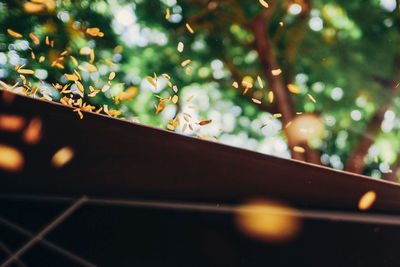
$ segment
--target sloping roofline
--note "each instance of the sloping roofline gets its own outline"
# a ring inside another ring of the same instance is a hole
[[[282,200],[292,205],[302,207],[356,210],[359,198],[367,191],[374,190],[378,196],[370,211],[400,211],[400,185],[389,181],[378,180],[364,176],[290,159],[284,159],[168,131],[90,112],[85,112],[82,121],[70,107],[55,103],[16,94],[13,101],[8,104],[1,102],[0,113],[21,115],[28,119],[39,117],[43,122],[43,139],[35,146],[29,146],[23,142],[19,133],[0,132],[0,142],[15,146],[23,152],[26,162],[22,171],[17,173],[0,172],[0,194],[83,195],[109,197],[167,199],[189,201],[193,200],[197,201],[240,202],[249,198],[262,197]],[[50,165],[50,159],[57,150],[65,145],[75,149],[75,155],[72,161],[58,170]],[[0,91],[1,99],[10,92]]]

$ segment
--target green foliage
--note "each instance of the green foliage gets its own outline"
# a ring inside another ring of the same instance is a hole
[[[86,1],[58,0],[56,9],[29,15],[23,9],[24,1],[2,1],[0,3],[0,58],[7,57],[6,62],[0,61],[0,79],[11,83],[19,78],[13,69],[15,61],[23,61],[30,58],[30,51],[21,49],[21,41],[7,35],[6,29],[11,28],[27,37],[31,31],[35,33],[43,40],[47,34],[56,42],[54,48],[49,50],[43,43],[35,49],[37,56],[44,55],[47,59],[51,54],[69,49],[78,60],[84,60],[85,56],[79,55],[79,48],[86,46],[95,48],[96,61],[100,74],[97,78],[106,83],[109,71],[118,72],[110,94],[115,96],[123,89],[116,84],[124,82],[126,88],[133,85],[139,88],[139,95],[130,101],[122,101],[121,107],[115,105],[109,94],[102,94],[86,100],[98,105],[107,104],[111,107],[123,109],[125,117],[140,116],[141,123],[157,126],[166,124],[178,110],[173,104],[160,115],[156,115],[153,103],[156,94],[166,98],[174,92],[164,84],[160,85],[161,91],[154,92],[145,77],[169,73],[172,83],[178,85],[180,99],[179,108],[184,110],[188,103],[184,100],[191,95],[196,96],[192,104],[199,106],[199,116],[205,119],[213,119],[213,123],[203,128],[201,134],[216,136],[223,142],[281,156],[290,156],[281,131],[282,126],[278,119],[269,120],[267,109],[273,109],[266,96],[270,89],[268,84],[262,89],[255,82],[248,94],[263,100],[263,110],[231,85],[233,81],[240,82],[246,74],[254,79],[259,75],[266,84],[266,79],[256,50],[254,34],[247,27],[251,20],[264,8],[256,1],[239,1],[231,0],[210,2],[194,0],[129,1]],[[400,44],[398,7],[391,8],[382,6],[380,1],[315,0],[308,18],[288,12],[291,1],[278,1],[268,24],[268,33],[285,82],[297,84],[302,90],[300,94],[294,96],[296,111],[317,113],[324,119],[326,130],[322,139],[312,141],[313,146],[320,150],[324,164],[340,169],[363,134],[376,110],[388,103],[392,104],[390,111],[384,121],[384,131],[376,137],[376,142],[367,158],[366,174],[380,177],[379,166],[373,159],[375,154],[379,156],[379,162],[394,163],[398,156],[400,98],[392,93],[400,72],[398,64]],[[43,65],[28,59],[27,68],[46,70],[48,83],[60,82],[63,73],[72,73],[74,68],[71,61],[63,71],[50,66],[49,60]],[[86,36],[80,29],[87,27],[99,27],[104,34],[103,38]],[[179,63],[186,59],[191,59],[191,74],[187,75]],[[96,86],[93,79],[96,75],[83,76],[87,83]],[[177,53],[177,42],[184,42],[185,48],[182,53]],[[188,21],[196,33],[191,35],[184,26]],[[165,8],[171,9],[171,19],[165,20]],[[113,59],[116,65],[108,66],[104,59]],[[307,96],[308,92],[318,100],[314,104]],[[9,58],[14,56],[16,51],[20,58],[13,61]]]

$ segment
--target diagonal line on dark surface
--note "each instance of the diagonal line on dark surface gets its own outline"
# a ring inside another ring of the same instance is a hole
[[[71,252],[63,248],[58,245],[43,238],[43,239],[37,241],[46,247],[55,251],[74,261],[83,266],[91,267],[95,267],[98,266],[94,264]],[[0,218],[0,224],[2,224],[7,227],[16,231],[30,238],[34,238],[34,233],[33,233],[26,229],[8,220],[1,217]],[[1,241],[0,244],[1,246]],[[11,254],[13,253],[8,253]]]
[[[6,254],[11,255],[12,255],[12,251],[1,241],[0,242],[0,250],[3,250]],[[15,261],[18,266],[21,267],[27,267],[27,265],[23,263],[20,259],[17,258]]]
[[[71,215],[83,204],[87,201],[87,196],[83,196],[80,198],[68,208],[61,214],[46,226],[46,227],[33,237],[24,245],[14,253],[5,261],[0,265],[0,267],[4,267],[8,266],[12,263],[19,257],[28,250],[40,240],[47,234],[55,228],[67,218]]]
[[[169,210],[176,210],[200,212],[227,213],[246,212],[246,208],[243,208],[239,205],[234,205],[202,203],[197,203],[170,201],[135,200],[125,199],[109,199],[88,197],[86,201],[86,205],[120,206],[143,208],[149,208]],[[300,217],[305,219],[324,220],[348,222],[353,222],[369,224],[376,224],[400,226],[400,215],[392,215],[377,213],[370,213],[351,211],[329,210],[323,210],[298,208],[292,211],[288,210],[282,211],[274,211],[269,213]],[[69,197],[51,196],[21,195],[17,194],[0,194],[0,199],[9,199],[27,201],[25,200],[31,201],[58,202],[60,203],[69,202],[74,199]],[[249,212],[253,212],[255,211],[250,209]]]

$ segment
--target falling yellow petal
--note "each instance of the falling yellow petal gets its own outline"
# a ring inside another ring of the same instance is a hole
[[[118,95],[119,99],[124,101],[126,100],[130,100],[134,98],[138,93],[138,88],[134,86],[132,86],[130,87],[124,91],[119,93]]]
[[[157,87],[157,86],[155,82],[154,82],[152,77],[150,76],[148,76],[147,79],[156,89]]]
[[[86,33],[92,36],[97,36],[99,34],[100,30],[99,28],[95,27],[93,28],[88,28],[86,29]]]
[[[41,44],[40,43],[40,41],[38,37],[38,36],[33,33],[30,33],[29,35],[33,42],[37,45]]]
[[[263,0],[259,0],[259,2],[263,7],[268,8],[269,6],[267,2]]]
[[[300,153],[304,153],[305,151],[305,149],[303,147],[299,146],[294,146],[293,149],[294,151]]]
[[[38,118],[33,118],[28,125],[24,131],[22,135],[22,137],[25,142],[30,145],[34,145],[38,143],[40,141],[42,134],[42,121]]]
[[[277,76],[281,74],[282,72],[282,70],[280,69],[273,69],[271,72],[273,76]]]
[[[300,89],[297,85],[293,84],[288,84],[287,86],[290,92],[293,93],[297,94],[300,93],[301,90]]]
[[[89,47],[82,47],[80,50],[80,54],[83,55],[90,55],[92,51],[93,50]]]
[[[268,96],[269,102],[272,103],[273,103],[274,98],[274,94],[273,91],[269,91]]]
[[[376,194],[373,190],[366,192],[360,199],[358,203],[358,208],[361,210],[366,210],[370,208],[375,201],[376,199]]]
[[[199,124],[201,126],[206,125],[212,122],[212,120],[207,120],[205,121],[200,121]]]
[[[59,168],[71,161],[74,156],[74,150],[70,147],[64,147],[60,149],[53,155],[53,156],[51,160],[52,165],[55,167]]]
[[[21,74],[34,74],[34,71],[29,69],[18,69],[18,71],[17,72]]]
[[[0,130],[13,132],[20,131],[24,126],[26,122],[24,118],[20,116],[14,115],[4,114],[0,114]]]
[[[261,199],[256,199],[247,202],[244,204],[238,207],[235,216],[235,221],[237,226],[242,233],[251,238],[264,241],[279,243],[288,242],[297,236],[300,231],[302,223],[301,224],[300,214],[296,210],[278,202],[274,202]]]
[[[109,75],[109,79],[110,81],[114,79],[116,75],[115,72],[111,72]]]
[[[22,35],[21,34],[10,29],[7,29],[8,34],[12,36],[13,37],[18,38],[22,38]]]
[[[75,81],[76,84],[80,92],[81,90],[82,94],[84,92],[84,88],[81,82],[79,81]]]
[[[189,24],[190,23],[186,23],[186,27],[188,31],[192,34],[194,34],[194,30],[192,28]]]
[[[181,66],[184,67],[190,63],[192,61],[189,59],[186,60],[181,63]]]
[[[86,69],[91,72],[97,72],[97,70],[96,66],[95,66],[91,64],[87,63],[85,66]]]
[[[179,42],[177,48],[178,52],[181,52],[179,53],[183,52],[184,48],[184,44],[181,42]]]
[[[172,98],[172,101],[175,105],[177,103],[179,98],[178,99],[178,95],[174,95]]]
[[[64,74],[64,76],[65,76],[67,80],[71,81],[75,81],[79,80],[79,78],[75,73],[73,74]]]
[[[22,168],[24,164],[24,158],[21,152],[15,148],[7,145],[1,144],[0,145],[0,169],[7,171],[14,172],[20,171]]]
[[[170,9],[168,8],[167,7],[166,12],[165,18],[167,21],[170,17]]]
[[[252,98],[252,101],[257,104],[261,104],[261,101],[255,98]]]
[[[264,86],[262,80],[260,76],[257,76],[257,80],[260,87],[261,88],[265,87]]]
[[[316,101],[314,97],[310,94],[307,94],[307,95],[312,102],[316,103]]]
[[[158,114],[163,111],[165,107],[165,103],[163,102],[159,102],[159,104],[157,106],[156,110],[156,114]]]

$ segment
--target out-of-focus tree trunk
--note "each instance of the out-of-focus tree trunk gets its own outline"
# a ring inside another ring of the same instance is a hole
[[[369,149],[375,140],[373,138],[378,134],[380,130],[381,124],[384,118],[384,113],[386,112],[390,105],[385,105],[378,110],[373,116],[369,122],[368,128],[365,134],[359,141],[355,148],[350,155],[349,159],[347,161],[345,166],[345,170],[356,173],[362,173],[365,166],[365,162],[364,159],[367,154]]]
[[[269,87],[271,88],[274,93],[277,109],[282,115],[283,126],[292,121],[295,115],[294,104],[292,99],[281,76],[275,76],[271,73],[273,69],[277,69],[280,67],[277,63],[272,43],[268,35],[267,25],[274,8],[275,1],[270,1],[270,8],[264,10],[253,19],[249,25],[255,37],[256,47],[263,69],[264,74],[267,79]],[[320,164],[320,160],[317,152],[311,148],[306,144],[299,144],[295,143],[286,135],[288,138],[288,144],[291,150],[293,158],[318,164]],[[305,153],[300,153],[293,150],[293,146],[301,146],[306,150]]]
[[[390,107],[392,103],[388,103],[377,110],[369,122],[368,128],[364,137],[359,140],[355,148],[350,155],[345,165],[345,170],[352,172],[358,173],[362,173],[366,164],[364,160],[367,154],[369,149],[374,142],[375,136],[379,133],[380,129],[382,123],[384,118],[384,114]],[[391,96],[393,96],[397,93],[399,88],[399,84],[395,81],[384,79],[379,78],[375,78],[376,81],[380,83],[384,87],[388,88]],[[396,78],[400,77],[400,51],[398,51],[395,62],[394,67]],[[396,12],[400,12],[400,1],[396,0],[397,7],[396,8]],[[398,14],[397,19],[397,27],[400,32],[400,17]]]

